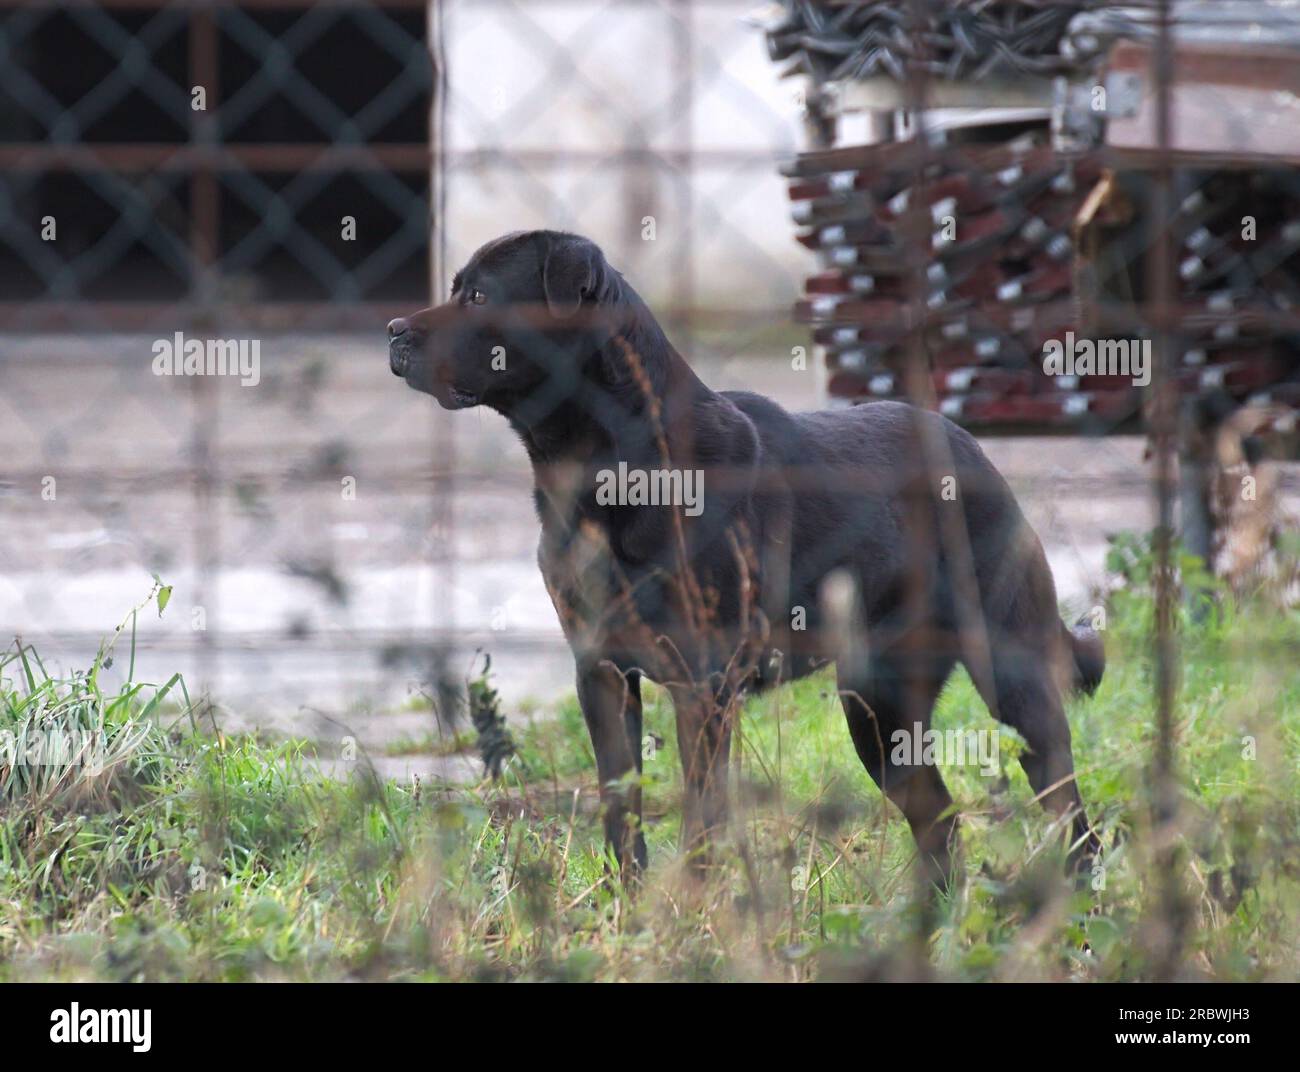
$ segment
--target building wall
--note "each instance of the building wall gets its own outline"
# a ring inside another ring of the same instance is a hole
[[[801,130],[794,82],[778,80],[758,28],[741,20],[749,3],[669,4],[650,3],[600,4],[584,0],[534,0],[524,3],[446,0],[442,34],[448,63],[446,217],[447,258],[453,270],[483,241],[513,229],[547,227],[576,230],[596,240],[647,299],[658,307],[680,304],[748,310],[787,311],[812,260],[794,241],[784,183],[776,172],[775,158],[796,153]],[[646,217],[654,217],[654,239],[650,240]],[[689,7],[684,23],[674,16]]]

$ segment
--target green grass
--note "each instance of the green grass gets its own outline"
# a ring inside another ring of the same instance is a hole
[[[0,731],[29,738],[56,727],[78,729],[103,746],[103,764],[30,765],[0,755],[0,979],[768,979],[937,977],[960,979],[1149,979],[1164,923],[1148,819],[1147,771],[1153,732],[1150,592],[1137,583],[1111,600],[1106,635],[1110,664],[1099,694],[1069,706],[1082,791],[1105,841],[1104,869],[1082,893],[1061,881],[1063,849],[1012,757],[1020,743],[1003,729],[1004,780],[965,766],[943,769],[963,816],[964,878],[931,913],[913,894],[911,837],[863,772],[849,741],[830,676],[817,676],[751,702],[745,710],[734,766],[732,847],[706,890],[687,881],[675,852],[680,786],[671,707],[661,690],[647,689],[646,730],[662,741],[646,761],[646,827],[652,871],[635,899],[606,878],[590,747],[575,701],[514,731],[518,751],[502,783],[469,788],[382,783],[361,762],[347,782],[318,776],[303,745],[204,735],[201,718],[159,718],[183,693],[183,682],[103,692],[98,673],[112,646],[83,675],[53,679],[28,647],[13,646],[0,667]],[[1254,606],[1181,617],[1177,760],[1181,799],[1172,872],[1186,922],[1179,975],[1226,979],[1300,978],[1300,677],[1290,660],[1300,647],[1300,616]],[[940,700],[935,727],[996,729],[967,678],[956,676]]]
[[[403,737],[388,743],[383,748],[383,754],[392,757],[419,755],[446,756],[467,751],[473,747],[474,739],[472,733],[458,732],[450,735],[437,735],[429,733],[414,737]]]

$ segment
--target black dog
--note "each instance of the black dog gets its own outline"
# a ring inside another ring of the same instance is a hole
[[[1062,687],[1096,688],[1105,662],[1097,634],[1061,623],[1047,559],[1007,486],[970,435],[938,414],[887,401],[846,410],[794,416],[758,394],[709,390],[669,344],[650,311],[594,244],[574,235],[544,231],[511,234],[481,248],[455,278],[450,302],[389,323],[391,370],[450,410],[485,404],[507,417],[530,453],[542,533],[538,560],[577,662],[577,691],[595,751],[609,838],[625,871],[645,866],[645,845],[640,829],[641,675],[663,682],[674,698],[685,781],[683,844],[703,849],[725,819],[730,728],[740,695],[835,662],[850,735],[868,772],[906,817],[935,882],[947,882],[956,818],[939,770],[894,744],[928,728],[932,707],[956,662],[963,662],[992,713],[1021,732],[1028,745],[1021,764],[1046,807],[1071,819],[1076,864],[1096,848],[1076,785]]]

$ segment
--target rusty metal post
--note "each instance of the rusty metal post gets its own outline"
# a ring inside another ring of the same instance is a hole
[[[194,509],[199,522],[194,529],[195,605],[204,611],[203,629],[198,630],[198,691],[206,698],[217,688],[219,643],[213,633],[218,624],[217,581],[221,566],[220,519],[220,480],[216,470],[219,403],[217,388],[208,376],[198,376],[191,379],[194,402],[191,445],[194,486]],[[190,302],[198,311],[197,325],[207,332],[215,330],[215,267],[219,254],[219,180],[211,165],[199,162],[191,170],[190,259]],[[188,43],[190,85],[204,87],[209,107],[216,108],[220,93],[217,25],[213,9],[206,3],[191,10]],[[212,146],[218,139],[214,112],[190,109],[190,144],[196,148]]]
[[[1156,96],[1157,158],[1151,176],[1149,224],[1159,229],[1151,246],[1149,287],[1155,348],[1154,400],[1152,430],[1155,463],[1154,492],[1157,500],[1156,559],[1156,634],[1154,639],[1156,730],[1150,773],[1152,872],[1156,893],[1147,924],[1152,930],[1153,976],[1164,981],[1175,977],[1180,963],[1187,915],[1181,888],[1181,855],[1177,842],[1178,805],[1175,772],[1175,721],[1177,658],[1174,624],[1178,601],[1174,573],[1174,503],[1176,494],[1177,386],[1173,364],[1175,327],[1172,233],[1170,229],[1173,178],[1170,94],[1174,56],[1169,0],[1160,0],[1158,33],[1152,56]]]

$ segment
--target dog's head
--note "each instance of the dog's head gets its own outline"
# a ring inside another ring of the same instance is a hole
[[[623,282],[594,243],[578,236],[550,231],[513,233],[481,247],[455,277],[449,302],[391,321],[388,326],[390,368],[412,387],[433,395],[444,408],[457,409],[486,404],[507,413],[521,401],[543,391],[553,395],[575,390],[585,361],[617,330],[616,313],[622,299]]]

